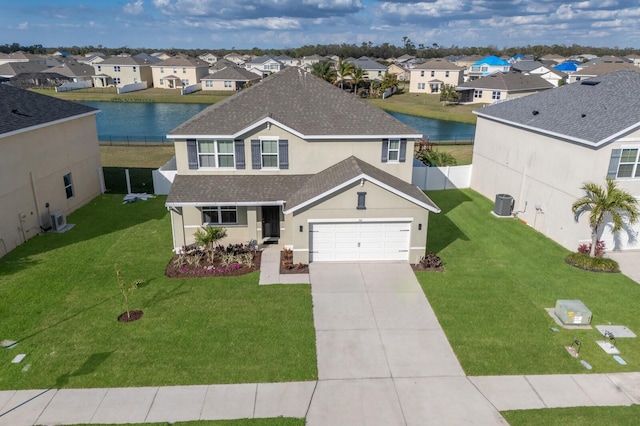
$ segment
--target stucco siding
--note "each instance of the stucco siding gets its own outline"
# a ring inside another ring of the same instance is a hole
[[[616,142],[595,150],[591,148],[508,126],[479,117],[477,123],[473,159],[473,172],[470,186],[491,200],[495,199],[496,194],[508,194],[514,197],[517,216],[534,228],[570,250],[575,250],[579,244],[590,239],[590,231],[587,218],[583,216],[577,223],[571,211],[572,203],[583,195],[579,188],[588,181],[604,184],[612,149],[617,147],[628,146],[629,142]],[[619,180],[620,186],[631,191],[636,196],[640,195],[640,183],[633,180]]]
[[[101,162],[94,115],[36,129],[0,139],[0,168],[2,175],[10,178],[0,179],[0,237],[5,245],[0,247],[0,256],[11,250],[25,241],[41,232],[41,227],[48,228],[50,223],[49,212],[62,210],[65,214],[69,214],[100,194],[99,170]],[[71,172],[73,187],[73,196],[67,199],[63,177]],[[49,209],[45,206],[49,202]]]
[[[309,206],[293,215],[292,238],[294,249],[294,263],[308,263],[309,259],[310,229],[310,222],[315,221],[329,220],[336,221],[340,220],[377,219],[381,221],[388,221],[396,219],[411,219],[411,229],[409,262],[414,263],[416,259],[425,254],[425,246],[427,238],[428,216],[428,211],[403,198],[366,180],[362,186],[358,183],[342,190],[328,198]],[[357,209],[358,192],[366,192],[365,201],[366,209]],[[301,226],[303,231],[299,231]]]
[[[225,169],[207,169],[189,170],[188,165],[186,140],[175,140],[176,160],[179,174],[227,174],[231,173],[252,174],[315,174],[353,155],[375,166],[408,182],[411,182],[412,166],[412,155],[414,147],[414,140],[408,140],[406,151],[407,158],[405,162],[392,162],[382,163],[381,159],[382,147],[382,139],[355,141],[350,140],[306,141],[274,125],[269,128],[265,124],[251,133],[239,136],[244,141],[246,169],[236,171]],[[277,137],[288,140],[289,162],[288,169],[281,170],[267,169],[255,170],[251,168],[251,139],[260,139],[260,137]]]

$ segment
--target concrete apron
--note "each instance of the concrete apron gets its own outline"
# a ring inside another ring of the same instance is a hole
[[[466,424],[501,425],[507,424],[495,408],[466,377],[449,343],[410,266],[405,263],[311,263],[310,270],[316,336],[319,380],[307,414],[307,425],[395,425]]]

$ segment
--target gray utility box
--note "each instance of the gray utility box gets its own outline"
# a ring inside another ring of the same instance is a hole
[[[590,324],[592,317],[591,311],[579,300],[557,300],[555,308],[555,314],[562,323],[566,325],[586,325]]]

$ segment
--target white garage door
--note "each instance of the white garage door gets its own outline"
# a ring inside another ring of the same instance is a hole
[[[359,222],[357,223],[312,223],[310,229],[310,261],[359,261],[382,260],[408,260],[410,237],[410,222]]]

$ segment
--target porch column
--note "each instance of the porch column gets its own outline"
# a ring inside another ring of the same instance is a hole
[[[248,235],[250,240],[262,241],[258,237],[257,224],[258,220],[257,215],[257,206],[247,206],[247,219]]]

